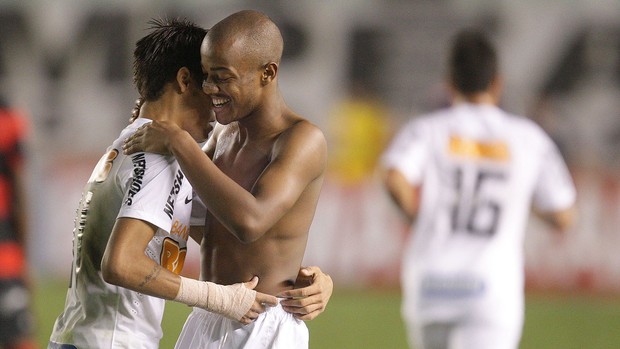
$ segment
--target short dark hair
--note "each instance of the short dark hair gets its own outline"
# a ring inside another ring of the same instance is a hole
[[[197,84],[202,84],[202,72],[200,60],[200,47],[207,30],[185,19],[153,19],[149,21],[151,33],[140,39],[135,45],[133,66],[134,72],[134,83],[141,97],[148,101],[157,100],[163,93],[165,84],[174,80],[179,69],[186,66]]]
[[[498,72],[498,60],[495,48],[486,34],[481,31],[474,29],[464,29],[455,36],[452,46],[449,61],[450,77],[455,88],[460,92],[466,94],[481,92],[487,90]]]

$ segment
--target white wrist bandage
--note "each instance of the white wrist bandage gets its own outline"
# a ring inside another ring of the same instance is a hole
[[[181,276],[181,284],[177,295],[174,300],[192,307],[196,306],[212,312],[220,314],[228,318],[238,321],[249,311],[256,297],[256,291],[247,288],[241,283],[225,286],[216,284],[211,282],[199,281]]]

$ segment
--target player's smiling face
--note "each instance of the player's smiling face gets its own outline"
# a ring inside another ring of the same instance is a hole
[[[240,49],[236,48],[234,44],[230,45],[214,45],[206,38],[201,48],[201,61],[203,72],[203,91],[211,98],[211,106],[219,123],[226,124],[239,120],[247,116],[255,109],[260,89],[260,71],[251,67],[247,60],[243,60],[243,56]]]

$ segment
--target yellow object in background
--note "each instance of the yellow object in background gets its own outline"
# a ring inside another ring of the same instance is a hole
[[[356,99],[342,101],[334,111],[329,120],[330,148],[329,167],[331,176],[336,180],[348,184],[354,184],[362,182],[372,174],[376,166],[377,161],[385,145],[388,135],[388,124],[389,116],[379,103],[371,100]]]

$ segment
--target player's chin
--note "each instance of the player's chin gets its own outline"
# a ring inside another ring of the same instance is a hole
[[[218,123],[223,125],[227,125],[234,121],[237,119],[235,111],[232,107],[232,103],[228,101],[225,105],[217,107],[213,107],[212,111],[213,110],[215,114],[215,117]]]

